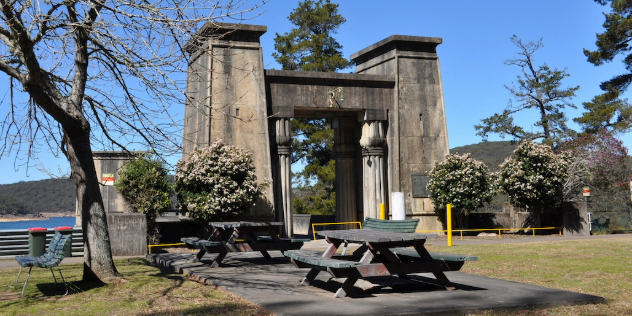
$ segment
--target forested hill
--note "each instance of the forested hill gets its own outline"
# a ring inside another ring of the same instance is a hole
[[[20,182],[11,184],[0,185],[0,215],[7,214],[14,214],[18,215],[27,214],[34,214],[42,212],[58,213],[59,212],[74,212],[75,208],[75,190],[73,181],[69,179],[49,179],[45,180]]]
[[[514,150],[518,145],[517,143],[513,143],[509,141],[500,141],[492,142],[488,141],[475,144],[452,148],[450,151],[451,154],[460,154],[471,153],[471,158],[482,161],[488,166],[491,171],[497,171],[498,167],[507,157],[511,156]]]

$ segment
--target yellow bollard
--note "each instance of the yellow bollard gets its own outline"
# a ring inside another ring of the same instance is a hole
[[[447,221],[448,237],[447,235],[448,241],[448,246],[453,246],[452,235],[452,223],[451,208],[451,204],[447,204]]]
[[[385,205],[386,204],[382,203],[380,205],[380,218],[381,220],[385,220],[386,218],[386,212]]]

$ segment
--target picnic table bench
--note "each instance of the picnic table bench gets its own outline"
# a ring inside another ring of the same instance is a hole
[[[427,238],[436,238],[436,234],[427,235],[413,233],[419,220],[390,221],[371,219],[367,219],[362,229],[322,231],[317,234],[325,237],[330,246],[325,252],[301,250],[288,250],[283,253],[299,268],[310,268],[310,272],[301,280],[301,285],[309,285],[321,271],[325,271],[336,278],[347,278],[341,287],[335,292],[334,297],[345,297],[359,278],[379,276],[398,276],[406,279],[410,273],[431,272],[446,289],[451,290],[456,289],[445,275],[443,271],[458,271],[466,261],[478,260],[476,256],[458,255],[439,253],[431,253],[426,250],[424,244]],[[339,247],[344,243],[345,247],[349,243],[358,243],[362,245],[350,255],[334,256]]]
[[[280,251],[300,249],[308,239],[304,239],[282,238],[278,237],[278,229],[283,227],[283,222],[250,222],[243,221],[239,222],[210,222],[212,233],[208,240],[201,239],[193,237],[181,239],[189,249],[200,249],[193,260],[199,262],[206,253],[216,253],[217,255],[211,264],[211,267],[218,267],[227,254],[231,252],[244,252],[259,251],[267,260],[271,259],[268,251],[275,250]]]

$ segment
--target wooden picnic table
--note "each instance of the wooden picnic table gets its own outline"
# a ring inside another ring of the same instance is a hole
[[[398,276],[404,278],[409,274],[414,273],[431,272],[442,285],[448,290],[456,289],[443,272],[451,269],[443,261],[435,258],[425,249],[424,244],[427,238],[436,238],[436,234],[403,233],[368,229],[351,229],[349,230],[331,230],[318,232],[319,236],[324,236],[330,245],[324,253],[296,250],[284,252],[298,268],[312,268],[301,282],[302,285],[309,285],[321,271],[326,271],[336,278],[347,278],[340,289],[335,293],[334,297],[345,297],[359,278],[379,276]],[[355,243],[362,244],[349,256],[334,256],[339,247],[348,243]],[[395,249],[401,249],[399,254],[394,253]],[[408,251],[408,254],[400,254]]]
[[[217,257],[211,262],[211,267],[218,267],[221,262],[229,252],[244,252],[259,251],[267,260],[272,258],[267,251],[276,250],[280,251],[300,249],[306,240],[302,239],[282,238],[278,237],[278,233],[283,228],[284,222],[254,222],[242,221],[238,222],[209,222],[212,232],[209,240],[200,240],[196,238],[182,238],[189,248],[200,249],[196,256],[198,262],[207,253],[217,253]]]

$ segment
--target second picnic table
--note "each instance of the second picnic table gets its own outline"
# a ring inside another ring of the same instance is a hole
[[[305,240],[301,239],[282,238],[278,237],[279,230],[283,228],[283,222],[255,222],[242,221],[238,222],[209,222],[212,232],[209,240],[202,240],[195,238],[183,238],[182,241],[186,243],[189,248],[200,249],[196,256],[197,260],[201,260],[206,253],[216,253],[218,254],[211,264],[212,267],[218,267],[221,262],[229,252],[244,252],[259,251],[267,259],[272,259],[267,251],[276,250],[280,251],[300,249]]]
[[[431,272],[444,287],[449,290],[455,289],[454,285],[449,281],[443,271],[459,270],[465,260],[476,260],[472,258],[440,258],[436,258],[436,255],[451,256],[450,254],[440,254],[432,255],[425,249],[424,244],[427,238],[435,238],[435,234],[429,235],[414,233],[402,233],[379,230],[365,229],[353,229],[349,230],[338,230],[320,231],[319,235],[325,237],[330,247],[323,253],[299,250],[292,250],[284,252],[298,268],[312,268],[300,283],[304,285],[309,285],[321,271],[326,271],[336,278],[347,278],[339,290],[335,293],[334,297],[345,297],[359,278],[379,276],[390,276],[395,275],[405,278],[412,273]],[[334,256],[341,244],[357,243],[362,245],[349,256]]]

